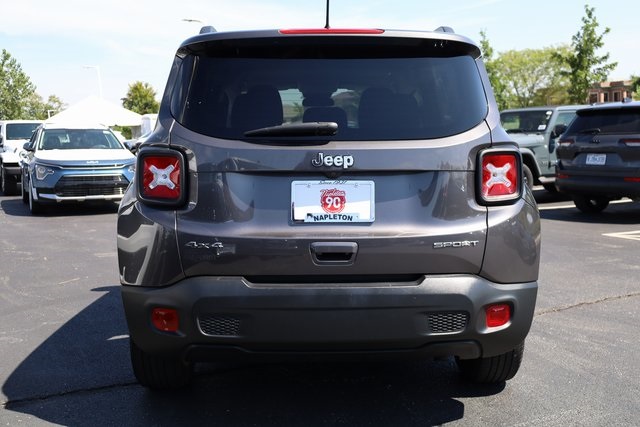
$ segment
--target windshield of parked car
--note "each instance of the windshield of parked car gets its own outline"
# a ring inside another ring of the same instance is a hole
[[[41,123],[36,122],[32,123],[8,123],[6,126],[6,140],[27,140],[31,138],[33,132],[37,127]]]
[[[552,115],[552,110],[527,110],[525,111],[508,111],[501,113],[501,120],[503,128],[509,133],[536,133],[545,131]]]
[[[471,129],[483,120],[487,112],[487,101],[477,65],[470,54],[458,51],[430,53],[430,48],[398,45],[372,47],[359,49],[341,46],[336,41],[330,46],[309,43],[247,50],[238,54],[234,49],[210,47],[195,55],[187,55],[182,61],[179,89],[175,91],[172,101],[172,113],[183,126],[202,134],[228,139],[276,138],[361,140],[408,139],[425,139],[445,137]],[[336,123],[337,131],[326,132],[327,123]],[[320,123],[316,125],[298,126],[303,123]]]
[[[111,131],[100,129],[47,129],[42,132],[42,135],[37,148],[43,150],[64,149],[124,149],[122,145]]]

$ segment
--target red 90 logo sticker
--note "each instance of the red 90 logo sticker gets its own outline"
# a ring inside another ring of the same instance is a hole
[[[346,192],[335,188],[333,189],[328,189],[322,190],[321,195],[321,206],[324,211],[328,213],[338,213],[342,212],[345,206],[346,202]]]

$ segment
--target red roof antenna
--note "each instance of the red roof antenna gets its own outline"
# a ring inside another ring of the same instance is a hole
[[[326,3],[326,23],[325,28],[328,29],[330,28],[329,19],[329,12],[330,0],[327,0]]]

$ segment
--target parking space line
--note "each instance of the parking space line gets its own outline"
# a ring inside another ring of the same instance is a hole
[[[603,233],[603,236],[618,238],[640,241],[640,229],[635,231],[620,232],[614,233]]]
[[[564,209],[575,208],[575,204],[571,203],[571,204],[552,206],[542,206],[538,205],[538,210],[540,211],[549,210]],[[623,199],[619,200],[611,201],[610,204],[615,204],[630,203],[634,200],[628,199]]]

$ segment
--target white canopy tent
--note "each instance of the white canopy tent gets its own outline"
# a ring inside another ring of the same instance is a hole
[[[92,96],[82,100],[59,113],[50,117],[46,122],[81,122],[101,124],[107,126],[115,126],[138,127],[142,126],[142,116],[139,114],[112,103],[96,96]]]

